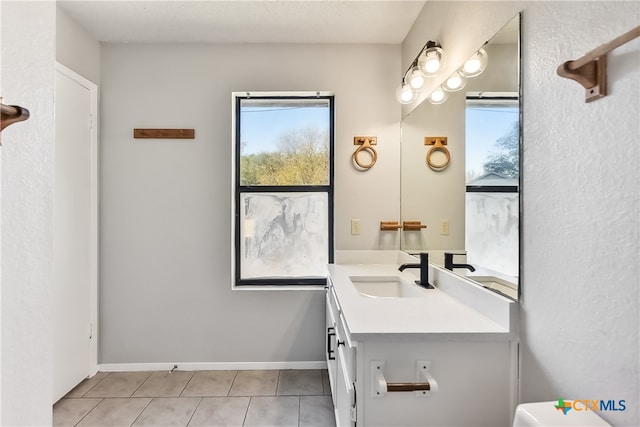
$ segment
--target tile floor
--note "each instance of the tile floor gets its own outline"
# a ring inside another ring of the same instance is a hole
[[[245,371],[173,371],[99,373],[81,383],[53,406],[53,426],[104,427],[112,426],[191,427],[250,427],[333,427],[335,423],[327,370],[249,370]]]

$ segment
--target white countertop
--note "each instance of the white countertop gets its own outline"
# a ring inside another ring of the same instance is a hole
[[[444,340],[507,340],[514,339],[513,311],[513,301],[480,289],[455,275],[430,267],[431,283],[435,283],[436,289],[421,289],[426,297],[406,298],[380,298],[363,295],[351,283],[350,276],[397,276],[411,283],[418,277],[418,269],[410,269],[400,272],[397,264],[329,264],[328,271],[348,329],[353,340],[393,340],[422,339],[426,338]],[[438,288],[439,281],[443,283],[443,288],[471,286],[470,290],[456,291],[458,295],[471,293],[480,300],[480,305],[473,306],[465,303]],[[492,310],[492,313],[481,313],[483,309]]]

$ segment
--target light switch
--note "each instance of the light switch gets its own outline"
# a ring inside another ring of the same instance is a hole
[[[360,219],[352,219],[351,222],[351,235],[360,235],[360,227],[361,229]]]

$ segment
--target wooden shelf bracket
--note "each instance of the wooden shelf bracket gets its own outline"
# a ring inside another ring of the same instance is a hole
[[[562,77],[574,80],[581,84],[585,89],[585,102],[591,102],[601,98],[607,95],[607,54],[612,50],[640,36],[640,25],[609,42],[604,44],[589,52],[579,59],[565,62],[558,67],[557,74]]]

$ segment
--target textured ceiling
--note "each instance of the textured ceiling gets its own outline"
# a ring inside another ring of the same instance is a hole
[[[77,22],[97,39],[106,42],[197,42],[220,43],[372,43],[395,44],[401,43],[426,1],[377,1],[355,0],[341,1],[331,0],[309,1],[302,0],[224,1],[211,0],[169,1],[142,0],[138,1],[100,1],[88,0],[80,1],[58,0],[58,4]]]

